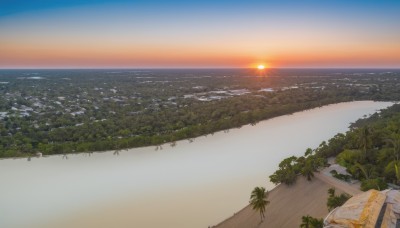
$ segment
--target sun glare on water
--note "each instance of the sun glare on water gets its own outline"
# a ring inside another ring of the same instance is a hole
[[[260,70],[266,69],[265,68],[265,66],[263,65],[259,65],[256,67]]]

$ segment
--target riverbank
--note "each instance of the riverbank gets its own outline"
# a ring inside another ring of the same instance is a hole
[[[274,186],[267,177],[274,172],[281,160],[291,155],[302,156],[308,147],[315,148],[324,140],[328,140],[338,133],[346,131],[350,123],[364,116],[391,105],[391,103],[364,101],[335,104],[259,122],[256,126],[247,125],[239,129],[233,129],[228,133],[218,132],[212,136],[196,138],[192,144],[187,140],[177,142],[175,148],[168,145],[156,151],[154,147],[143,147],[120,152],[119,156],[113,155],[114,151],[95,153],[90,156],[83,154],[68,155],[68,159],[58,156],[34,158],[29,162],[25,159],[8,159],[0,160],[0,182],[3,186],[0,190],[0,212],[0,226],[9,228],[60,227],[64,224],[75,224],[69,227],[117,227],[112,224],[129,224],[124,227],[136,227],[151,228],[155,227],[194,228],[202,228],[214,225],[231,215],[235,211],[247,205],[250,192],[256,186],[264,186],[271,190]]]
[[[187,136],[182,138],[177,138],[173,141],[166,139],[160,141],[156,143],[148,143],[152,140],[147,140],[148,142],[144,144],[139,146],[127,147],[119,147],[115,150],[108,148],[109,149],[90,151],[84,151],[74,150],[73,152],[59,153],[43,153],[40,151],[35,153],[29,154],[21,154],[18,156],[2,156],[0,152],[0,160],[11,159],[26,159],[30,160],[33,158],[37,158],[53,156],[63,156],[63,158],[68,158],[68,156],[81,155],[81,154],[90,156],[94,153],[113,153],[114,155],[118,155],[124,151],[138,150],[153,147],[157,150],[163,150],[163,148],[171,146],[171,147],[175,147],[179,143],[185,141],[193,142],[196,138],[207,137],[207,136],[222,133],[227,133],[232,130],[239,129],[243,127],[250,126],[254,126],[257,124],[270,120],[281,117],[289,116],[298,113],[302,113],[307,112],[312,110],[316,110],[324,107],[328,107],[338,105],[343,105],[345,106],[352,103],[379,103],[394,104],[397,102],[389,101],[377,101],[371,100],[351,101],[345,100],[340,102],[334,103],[320,103],[317,105],[307,106],[306,108],[294,109],[293,110],[289,109],[284,112],[280,112],[278,111],[272,113],[276,113],[266,118],[260,119],[254,122],[247,122],[227,128],[218,129],[200,134]],[[114,139],[111,141],[117,141],[121,139]],[[387,109],[387,106],[383,107]]]
[[[70,132],[80,132],[73,129],[84,125],[83,123],[77,126],[65,126],[52,129],[52,131],[62,131],[68,128],[67,132],[57,133],[63,137],[62,142],[44,143],[40,143],[42,148],[37,148],[35,144],[31,151],[16,150],[12,149],[0,148],[0,158],[19,158],[34,157],[38,154],[48,155],[71,154],[105,152],[112,150],[118,151],[153,146],[158,148],[166,144],[174,145],[177,141],[186,140],[192,140],[195,138],[214,134],[221,131],[228,131],[231,129],[240,128],[249,124],[254,125],[260,122],[279,117],[326,106],[348,102],[352,102],[350,98],[345,99],[312,101],[306,103],[282,105],[269,109],[261,111],[248,111],[240,113],[233,117],[220,118],[219,121],[194,124],[185,126],[179,129],[166,131],[162,133],[152,134],[138,134],[134,136],[124,136],[110,137],[110,135],[106,138],[100,139],[94,142],[90,140],[66,140]],[[93,124],[89,124],[88,128],[96,128]],[[27,141],[31,141],[32,139],[27,138]]]
[[[302,216],[309,215],[316,218],[323,218],[328,214],[328,210],[326,204],[328,196],[327,189],[334,187],[339,194],[343,192],[353,195],[357,194],[361,192],[357,187],[338,180],[332,177],[324,175],[323,172],[317,173],[312,181],[307,181],[306,178],[300,176],[294,185],[290,186],[283,184],[279,185],[270,191],[268,199],[270,203],[266,208],[266,220],[261,224],[259,224],[260,220],[259,213],[254,211],[250,205],[247,206],[229,218],[214,227],[217,228],[241,228],[245,227],[250,228],[273,228],[277,227],[296,228],[300,226]]]

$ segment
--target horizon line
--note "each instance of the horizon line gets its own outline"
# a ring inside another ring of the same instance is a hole
[[[31,68],[27,67],[15,68],[4,68],[0,67],[0,70],[177,70],[181,69],[184,70],[186,69],[191,70],[201,70],[201,69],[205,70],[210,69],[210,70],[215,69],[215,70],[220,69],[257,69],[254,67],[53,67],[35,67]],[[272,69],[350,69],[348,70],[355,69],[383,69],[381,70],[387,69],[400,70],[400,66],[395,67],[271,67],[265,68],[265,70]]]

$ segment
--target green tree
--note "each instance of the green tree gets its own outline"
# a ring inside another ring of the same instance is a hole
[[[393,152],[393,156],[396,161],[399,161],[400,149],[400,135],[398,134],[393,134],[389,137],[391,138],[386,139],[386,142],[392,146]]]
[[[308,216],[302,216],[302,224],[299,226],[302,228],[310,228],[311,226],[311,216],[307,215]]]
[[[323,228],[323,219],[312,218],[311,221],[311,227],[314,228]]]
[[[367,152],[370,142],[371,128],[367,126],[365,126],[360,129],[359,128],[358,143],[359,148],[363,153],[363,158],[366,159],[367,159]]]
[[[305,177],[306,177],[308,181],[311,181],[314,176],[314,172],[316,171],[312,165],[310,161],[307,161],[305,165],[302,167],[301,174]]]
[[[399,168],[400,164],[400,161],[394,161],[394,160],[390,162],[385,166],[384,171],[385,178],[389,181],[391,181],[396,184],[399,184],[400,182],[400,172]]]
[[[372,179],[366,179],[361,181],[361,184],[360,189],[363,191],[367,191],[371,189],[379,190],[379,191],[383,190],[387,188],[387,183],[381,178],[376,178]]]
[[[250,200],[250,204],[254,210],[259,211],[262,223],[265,218],[265,207],[271,202],[267,200],[269,193],[270,192],[266,191],[264,187],[256,187],[251,193]]]
[[[334,188],[330,188],[329,190],[328,188],[328,193],[327,206],[329,211],[344,204],[351,196],[345,193],[343,193],[337,196],[335,194],[335,190]]]
[[[361,151],[359,150],[346,150],[348,149],[344,150],[339,154],[338,154],[336,158],[336,162],[341,165],[348,168],[355,164],[356,163],[361,160],[362,156],[363,156]]]
[[[270,181],[275,184],[284,183],[288,185],[295,183],[298,171],[297,170],[296,163],[297,157],[293,156],[283,160],[279,165],[279,169],[273,174],[268,177],[270,177]]]
[[[366,180],[370,179],[370,170],[366,169],[368,168],[364,166],[359,163],[356,163],[354,166],[361,171],[361,172]]]
[[[323,219],[319,219],[311,217],[312,216],[306,215],[308,216],[302,216],[302,222],[300,226],[302,228],[323,228]]]

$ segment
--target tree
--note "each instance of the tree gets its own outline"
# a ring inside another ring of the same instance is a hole
[[[311,226],[311,216],[307,215],[308,216],[302,216],[302,224],[299,226],[302,228],[310,228]]]
[[[345,167],[350,167],[359,161],[362,160],[363,155],[361,150],[350,150],[346,149],[341,152],[341,153],[337,155],[336,159],[337,163]]]
[[[367,191],[371,189],[379,190],[379,191],[383,190],[387,188],[387,183],[381,178],[375,178],[373,179],[368,179],[362,180],[360,188],[363,191]]]
[[[311,161],[307,161],[305,165],[303,167],[301,171],[301,174],[305,177],[306,177],[308,181],[311,181],[314,176],[314,172],[316,171],[310,162]]]
[[[294,156],[293,156],[283,160],[279,165],[279,169],[273,174],[268,177],[270,177],[270,181],[275,184],[284,183],[288,185],[295,183],[298,171],[296,169],[295,171],[296,165],[296,161],[298,158]]]
[[[367,150],[369,146],[370,142],[371,127],[370,129],[368,126],[364,126],[359,130],[358,141],[359,149],[361,149],[363,153],[363,158],[366,159],[367,157]]]
[[[328,195],[327,206],[329,211],[344,204],[351,196],[349,194],[343,193],[338,196],[335,195],[335,190],[334,188],[330,188],[329,190],[328,188]]]
[[[307,148],[305,153],[305,157],[309,157],[308,156],[312,155],[313,151],[311,148]]]
[[[250,204],[254,210],[259,211],[262,223],[265,218],[265,207],[271,202],[267,200],[269,193],[270,192],[266,191],[264,187],[256,187],[251,193],[250,200]]]
[[[400,147],[400,135],[396,134],[392,134],[390,138],[386,139],[386,142],[392,146],[393,148],[393,156],[396,161],[399,161]]]
[[[363,175],[366,180],[370,179],[370,172],[368,172],[368,169],[359,163],[356,163],[354,166],[361,171]]]
[[[311,221],[311,227],[314,228],[323,228],[323,219],[312,218]]]
[[[311,217],[312,216],[306,215],[308,216],[302,216],[302,222],[300,226],[302,228],[323,228],[323,219],[319,219]]]
[[[312,149],[308,148],[305,153],[304,158],[303,156],[298,158],[297,160],[297,164],[300,168],[300,172],[303,176],[307,178],[308,181],[311,181],[314,176],[314,172],[317,172],[319,168],[325,164],[325,159],[316,154],[313,154],[314,151]]]
[[[386,165],[384,169],[384,175],[386,180],[395,184],[399,184],[400,182],[400,172],[399,168],[400,164],[400,161],[397,161],[393,160]]]

